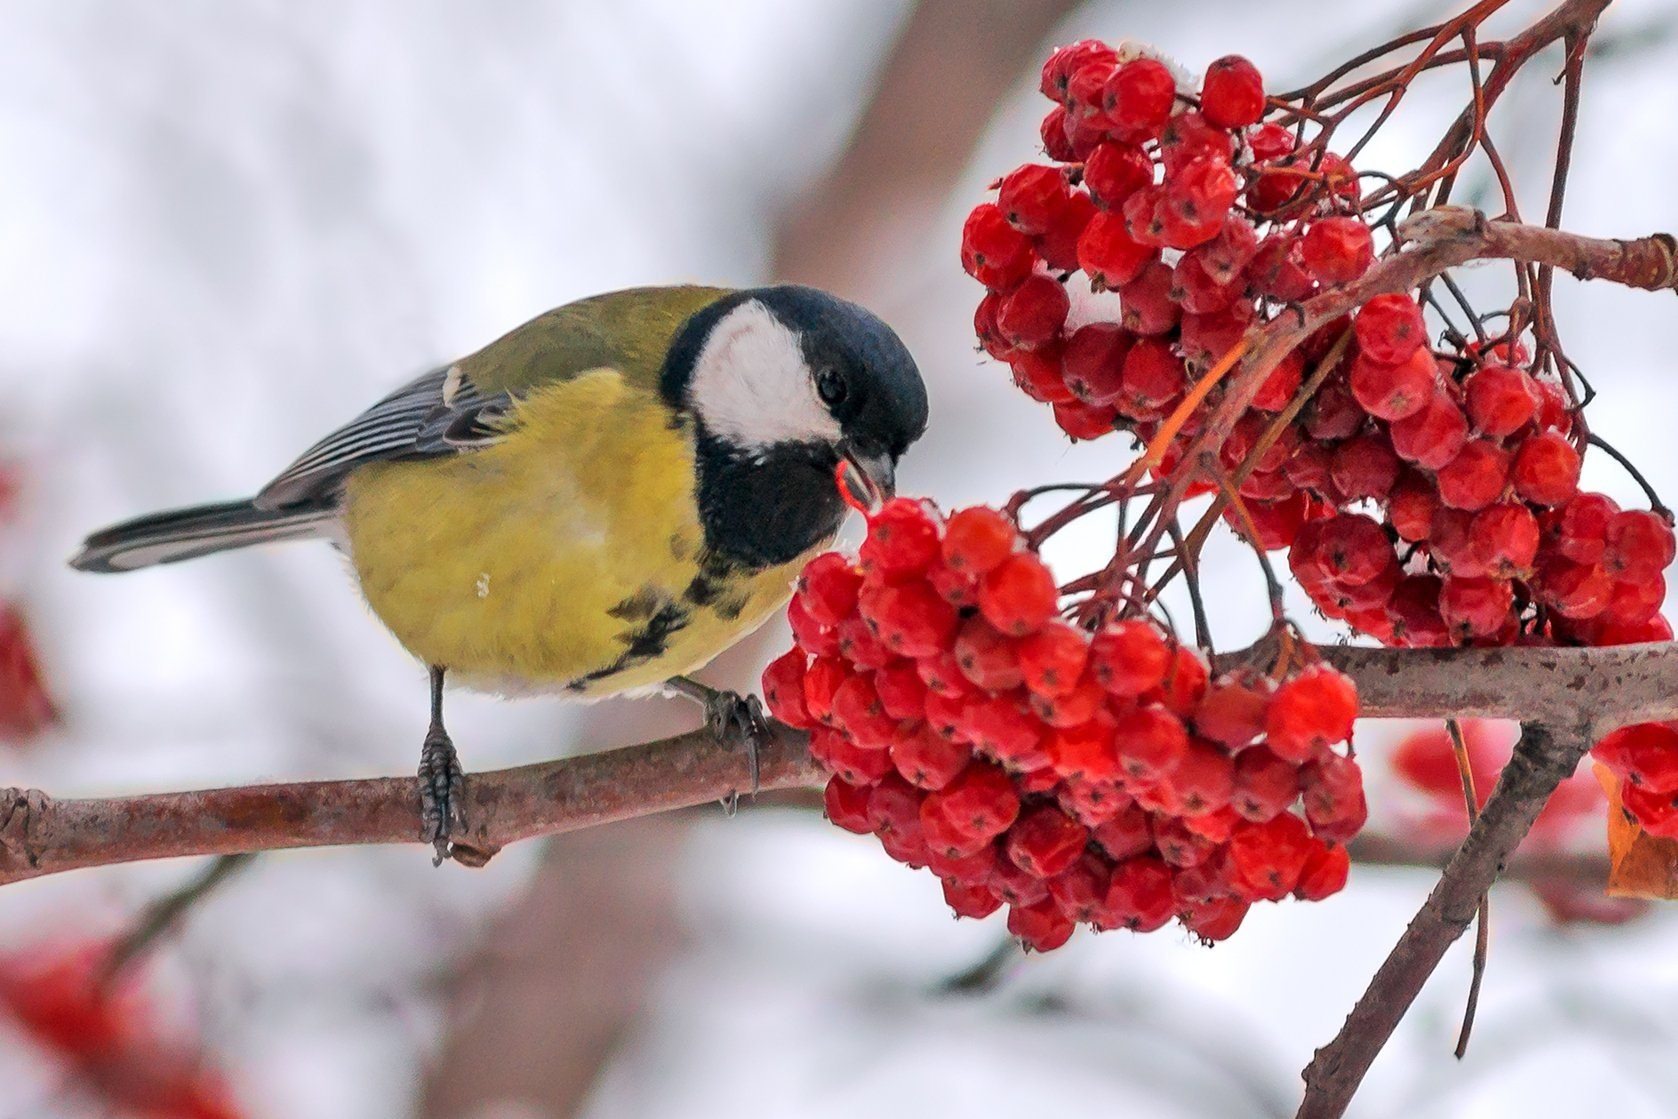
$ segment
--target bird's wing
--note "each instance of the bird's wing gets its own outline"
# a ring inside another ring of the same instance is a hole
[[[451,455],[486,445],[498,438],[514,398],[507,392],[483,393],[456,365],[433,370],[406,384],[309,448],[256,495],[253,502],[260,509],[277,509],[312,503],[331,503],[349,471],[364,463]]]
[[[288,509],[300,505],[332,506],[337,500],[346,476],[357,467],[372,462],[437,457],[470,451],[496,441],[516,422],[514,403],[529,392],[598,368],[614,368],[632,384],[656,390],[663,361],[676,331],[690,315],[725,293],[724,289],[687,286],[625,290],[580,300],[536,317],[479,351],[406,384],[310,448],[263,489],[253,501],[260,510]]]

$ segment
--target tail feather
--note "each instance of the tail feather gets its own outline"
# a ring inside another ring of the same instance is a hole
[[[319,535],[335,514],[329,509],[314,507],[262,511],[246,500],[187,508],[146,515],[108,527],[88,537],[79,553],[69,563],[78,570],[101,573],[127,572],[157,564],[170,563],[257,544]]]

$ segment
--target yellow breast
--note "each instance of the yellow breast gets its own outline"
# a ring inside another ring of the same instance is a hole
[[[699,667],[755,627],[787,600],[798,563],[749,574],[707,559],[694,496],[694,450],[691,433],[651,391],[630,386],[616,371],[601,369],[545,388],[522,400],[509,436],[490,446],[451,457],[366,466],[349,477],[344,505],[350,553],[369,604],[405,647],[427,664],[445,666],[461,682],[500,691],[561,687],[583,695],[604,695],[644,687]]]

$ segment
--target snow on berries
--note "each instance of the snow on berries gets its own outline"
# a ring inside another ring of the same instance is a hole
[[[804,568],[793,604],[795,646],[768,667],[762,682],[769,708],[781,721],[811,731],[811,754],[831,775],[824,794],[827,816],[845,830],[874,835],[892,858],[936,874],[956,915],[982,918],[1006,906],[1009,931],[1037,951],[1063,944],[1078,925],[1148,931],[1174,920],[1207,942],[1228,937],[1256,901],[1326,897],[1343,887],[1348,863],[1343,845],[1361,827],[1367,812],[1359,768],[1346,751],[1358,702],[1352,681],[1324,664],[1307,664],[1277,680],[1249,668],[1211,678],[1205,660],[1150,617],[1116,618],[1091,627],[1063,619],[1056,580],[1006,513],[980,505],[945,516],[927,502],[899,497],[875,510],[856,560],[825,553]]]

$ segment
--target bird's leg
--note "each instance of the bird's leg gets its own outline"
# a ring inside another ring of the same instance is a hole
[[[702,704],[706,713],[707,725],[720,744],[727,746],[743,746],[746,752],[751,795],[756,796],[760,783],[759,750],[767,741],[769,728],[761,703],[755,695],[744,696],[732,691],[714,689],[689,677],[677,676],[667,681],[667,688],[671,693],[686,697]],[[724,804],[731,814],[737,805],[738,793],[734,792]]]
[[[454,851],[450,836],[456,831],[464,831],[464,774],[455,748],[442,720],[442,696],[445,668],[433,665],[430,669],[431,704],[431,720],[423,746],[418,774],[420,779],[422,839],[431,843],[434,849],[434,865],[440,865]]]

